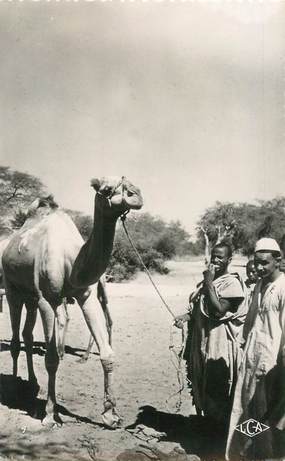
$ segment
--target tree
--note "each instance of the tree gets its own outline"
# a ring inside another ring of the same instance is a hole
[[[36,177],[30,174],[17,171],[7,167],[0,166],[0,178],[1,190],[0,203],[1,209],[10,209],[16,206],[27,205],[37,197],[46,193],[46,189],[43,183]]]
[[[255,204],[243,203],[227,203],[217,202],[213,207],[206,209],[198,223],[198,245],[204,244],[204,232],[207,228],[207,235],[211,247],[220,239],[225,240],[232,244],[234,250],[241,250],[244,254],[248,255],[252,254],[256,240],[262,236],[270,236],[280,241],[285,232],[285,197],[277,197],[271,200],[265,201],[258,200]]]
[[[204,249],[205,257],[205,262],[206,266],[208,266],[210,262],[211,254],[211,248],[208,233],[208,229],[207,227],[199,226],[199,232],[200,230],[203,234],[204,239],[205,243],[205,251]]]
[[[190,235],[183,227],[180,221],[176,220],[177,221],[171,221],[167,224],[165,232],[165,236],[171,244],[173,248],[173,252],[171,257],[176,256],[182,256],[191,252]]]
[[[218,202],[212,207],[207,209],[198,223],[198,239],[204,242],[205,254],[205,261],[207,265],[210,261],[210,256],[211,250],[214,245],[224,241],[232,245],[235,236],[237,232],[236,209],[236,204],[232,203],[227,203]]]
[[[20,229],[23,225],[25,222],[27,218],[27,215],[25,211],[19,208],[20,209],[16,209],[13,216],[10,221],[13,229]]]
[[[30,174],[17,171],[18,170],[12,170],[10,167],[0,166],[0,179],[1,193],[0,197],[1,219],[0,228],[10,228],[11,224],[10,222],[14,215],[18,210],[23,209],[29,205],[35,198],[46,194],[46,189],[43,183],[36,177]]]

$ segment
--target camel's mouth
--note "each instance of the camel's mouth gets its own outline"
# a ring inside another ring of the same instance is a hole
[[[143,200],[140,189],[134,185],[124,178],[122,178],[122,199],[130,209],[138,209],[142,208],[143,204]]]
[[[124,191],[123,192],[123,199],[126,203],[129,208],[134,209],[141,209],[143,205],[143,200],[139,189],[136,188],[136,190],[128,189]]]
[[[140,191],[137,189],[135,190],[127,188],[122,188],[122,190],[120,191],[116,191],[116,193],[110,198],[111,205],[116,206],[123,206],[127,208],[125,209],[132,209],[137,210],[142,208],[143,204],[143,200]]]

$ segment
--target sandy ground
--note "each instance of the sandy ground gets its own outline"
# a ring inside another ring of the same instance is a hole
[[[15,383],[11,376],[12,363],[10,352],[11,329],[7,304],[0,316],[1,360],[0,403],[0,461],[8,459],[77,460],[113,460],[124,461],[156,459],[194,459],[199,458],[215,457],[216,427],[212,428],[195,414],[187,388],[182,391],[182,405],[177,413],[178,395],[174,395],[179,389],[176,372],[169,347],[172,343],[179,347],[181,343],[181,332],[172,326],[172,319],[155,292],[146,275],[141,273],[136,280],[127,283],[107,285],[113,321],[113,344],[116,356],[115,381],[114,385],[119,410],[124,420],[120,429],[113,431],[103,428],[101,420],[103,393],[103,374],[99,358],[95,347],[88,362],[83,364],[78,361],[87,344],[89,335],[78,305],[71,306],[71,317],[64,360],[60,363],[57,382],[57,395],[60,414],[64,423],[62,427],[50,430],[40,425],[46,400],[47,377],[44,365],[44,348],[42,326],[38,318],[34,334],[34,364],[40,388],[36,402],[36,409],[31,407],[25,355],[23,344],[19,359],[19,377]],[[175,313],[183,313],[189,294],[201,278],[204,262],[198,260],[190,262],[170,262],[171,272],[166,276],[153,275],[162,294]],[[127,429],[135,428],[139,423],[166,433],[160,442],[152,444],[153,450],[146,449],[152,443],[137,438]],[[241,271],[242,267],[234,267]]]

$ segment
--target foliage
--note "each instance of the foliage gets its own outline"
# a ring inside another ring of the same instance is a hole
[[[41,181],[36,177],[30,174],[17,171],[7,167],[0,166],[0,177],[1,191],[0,202],[1,210],[6,210],[16,206],[24,205],[27,206],[37,197],[45,193],[45,187]]]
[[[27,213],[26,215],[25,211],[20,208],[18,209],[16,209],[13,216],[10,221],[13,229],[20,229],[23,225],[25,222],[27,218]]]
[[[64,211],[70,215],[78,229],[84,240],[87,240],[92,230],[93,224],[93,220],[91,216],[75,210],[65,209]]]
[[[46,194],[45,186],[38,178],[30,174],[17,171],[10,168],[11,167],[0,166],[0,185],[1,189],[0,202],[1,213],[0,232],[4,228],[12,227],[11,220],[16,220],[14,224],[18,225],[20,221],[20,215],[27,206],[37,197]]]
[[[198,223],[198,236],[197,245],[203,246],[204,238],[201,228],[206,229],[211,245],[215,243],[217,239],[219,229],[224,229],[229,226],[233,226],[232,227],[229,239],[235,250],[241,250],[244,254],[249,255],[253,252],[254,246],[257,239],[263,236],[269,236],[275,238],[279,243],[285,231],[285,197],[277,197],[269,201],[259,200],[254,204],[244,203],[227,203],[217,202],[213,207],[206,209]]]
[[[182,227],[180,221],[167,223],[160,218],[151,216],[149,213],[137,213],[128,217],[126,224],[129,233],[145,265],[148,269],[163,274],[169,272],[165,261],[183,253],[189,241],[189,235]],[[126,237],[124,230],[122,225],[118,224],[115,238],[113,251],[108,271],[107,273],[112,280],[119,281],[131,278],[138,270],[142,269],[142,265]]]

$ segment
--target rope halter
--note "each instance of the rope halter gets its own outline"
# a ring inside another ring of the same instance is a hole
[[[111,200],[112,198],[115,194],[118,188],[119,189],[122,185],[121,193],[122,199],[123,197],[123,193],[125,189],[124,182],[125,184],[125,176],[122,176],[122,177],[118,182],[117,184],[112,187],[114,188],[110,188],[110,192],[107,194],[101,193],[103,192],[97,191],[97,194],[107,199],[110,207],[111,207]],[[123,215],[125,213],[124,211]]]

